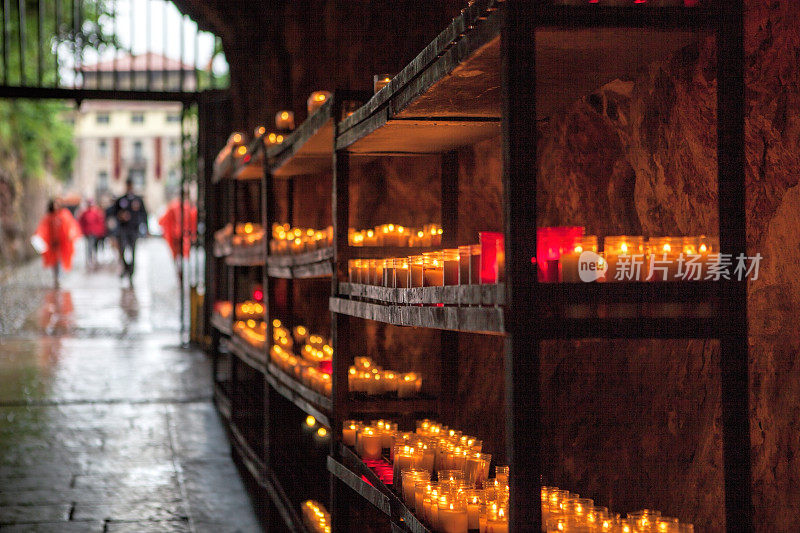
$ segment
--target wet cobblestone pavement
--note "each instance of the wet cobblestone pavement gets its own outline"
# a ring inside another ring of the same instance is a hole
[[[178,347],[178,292],[174,271],[163,241],[151,239],[137,247],[137,270],[132,291],[118,278],[116,266],[108,265],[88,274],[81,261],[62,280],[60,292],[49,289],[51,278],[37,263],[11,272],[0,273],[0,532],[215,532],[253,532],[261,530],[230,454],[228,440],[210,398],[210,365],[203,353]]]

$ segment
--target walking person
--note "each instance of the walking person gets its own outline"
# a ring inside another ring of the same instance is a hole
[[[182,259],[189,256],[191,244],[197,237],[197,209],[188,199],[184,201],[182,209],[179,199],[175,198],[170,202],[164,214],[158,222],[162,229],[164,238],[168,243],[178,275],[180,280],[182,271],[180,263]]]
[[[110,214],[116,221],[116,234],[120,259],[123,267],[120,278],[127,276],[131,287],[135,264],[135,250],[137,238],[147,236],[147,213],[142,198],[133,192],[133,182],[129,177],[126,181],[126,193],[117,199],[109,210]]]
[[[42,255],[44,267],[53,269],[54,287],[59,289],[60,268],[71,270],[72,258],[74,251],[74,240],[81,236],[79,225],[69,210],[59,206],[56,200],[50,200],[46,213],[40,222],[36,232],[32,239],[32,244]]]
[[[98,252],[99,244],[105,235],[105,213],[93,200],[88,199],[86,208],[80,215],[78,221],[82,231],[86,239],[87,255],[87,268],[92,269],[96,268],[98,264]]]

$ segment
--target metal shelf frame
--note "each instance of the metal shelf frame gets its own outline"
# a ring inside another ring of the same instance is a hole
[[[383,89],[341,121],[343,97],[356,94],[343,90],[288,137],[284,146],[263,149],[262,223],[269,233],[276,207],[274,179],[288,179],[289,221],[292,217],[293,176],[331,172],[334,243],[330,258],[295,264],[292,259],[265,257],[262,266],[269,339],[275,311],[270,292],[271,278],[289,278],[289,310],[294,278],[331,276],[330,309],[334,353],[332,398],[321,407],[266,366],[266,413],[271,393],[279,393],[329,425],[332,438],[328,464],[331,476],[330,507],[335,531],[342,532],[348,521],[352,490],[388,515],[393,531],[415,531],[410,516],[402,516],[388,493],[361,480],[362,473],[339,443],[343,421],[366,409],[371,401],[351,397],[346,376],[355,347],[349,346],[350,330],[363,318],[394,324],[441,329],[441,394],[437,401],[420,400],[404,412],[432,410],[441,414],[454,405],[460,331],[504,335],[506,452],[511,468],[510,531],[538,531],[541,523],[540,493],[542,469],[542,409],[540,385],[540,348],[546,339],[609,338],[718,338],[720,354],[726,531],[753,531],[752,474],[750,442],[746,282],[559,284],[539,283],[531,258],[536,255],[537,219],[537,152],[537,108],[546,89],[537,86],[537,73],[547,67],[537,54],[537,45],[553,46],[555,32],[597,31],[613,37],[615,28],[637,32],[706,32],[715,34],[717,45],[717,123],[719,235],[723,254],[746,254],[744,155],[744,33],[742,0],[700,2],[699,7],[638,5],[614,6],[521,0],[476,0]],[[361,156],[441,154],[441,218],[445,248],[454,246],[458,228],[458,148],[497,133],[502,141],[503,173],[503,211],[506,252],[506,282],[493,287],[401,291],[346,283],[348,258],[392,255],[395,251],[348,246],[351,171]],[[465,65],[485,65],[489,58],[497,63],[489,77],[498,81],[494,98],[448,109],[449,95],[476,92],[478,80],[464,81],[452,74]],[[409,128],[439,140],[428,150],[417,150],[407,135]],[[231,291],[235,295],[236,267],[230,267]],[[316,151],[323,135],[331,151]],[[269,420],[264,441],[269,456]],[[217,404],[225,404],[221,387]],[[396,139],[397,149],[387,148]],[[474,307],[460,307],[465,300]]]

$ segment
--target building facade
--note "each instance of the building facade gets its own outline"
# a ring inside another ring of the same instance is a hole
[[[126,179],[133,180],[136,192],[142,195],[149,212],[154,214],[162,211],[170,196],[178,192],[181,176],[181,104],[167,102],[97,101],[85,101],[76,109],[74,118],[77,153],[71,184],[72,191],[87,199],[94,199],[102,203],[124,192]],[[156,76],[156,71],[149,73],[147,69],[162,69],[157,71],[162,77],[166,71],[179,76],[184,75],[187,90],[195,79],[190,67],[180,68],[180,63],[149,53],[149,61],[142,56],[117,59],[116,75],[112,61],[84,67],[84,85],[88,88],[112,89],[115,75],[118,81],[139,79],[143,76]]]

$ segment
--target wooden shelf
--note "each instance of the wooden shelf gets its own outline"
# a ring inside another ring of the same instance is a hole
[[[231,246],[227,243],[221,243],[215,240],[213,246],[213,250],[212,252],[214,257],[218,258],[222,258],[230,254],[232,250],[231,251]]]
[[[249,162],[237,166],[233,174],[233,178],[240,180],[260,180],[264,174],[264,167],[261,158],[254,157]]]
[[[232,412],[230,396],[224,385],[218,382],[214,383],[214,401],[221,415],[225,420],[230,421]]]
[[[223,342],[227,342],[230,352],[237,356],[243,362],[258,372],[265,373],[267,366],[267,355],[265,350],[253,346],[234,333],[230,340],[223,340]]]
[[[230,423],[228,427],[234,451],[254,481],[266,491],[289,530],[295,533],[308,533],[295,507],[286,494],[274,473],[248,444],[244,436],[234,424]]]
[[[263,240],[256,244],[245,246],[234,246],[229,254],[225,258],[225,263],[231,266],[263,266],[265,262],[266,248]]]
[[[329,472],[349,487],[366,501],[388,516],[391,516],[391,507],[389,497],[373,485],[364,480],[361,476],[352,471],[351,469],[329,456],[327,460],[327,465]]]
[[[334,136],[334,120],[339,120],[334,115],[339,107],[348,101],[362,102],[367,100],[370,95],[364,92],[337,90],[332,97],[311,116],[306,119],[296,130],[287,136],[282,144],[268,147],[267,152],[267,157],[270,163],[270,172],[273,177],[290,178],[294,176],[326,173],[331,171]]]
[[[296,504],[290,500],[278,479],[273,470],[267,467],[262,485],[266,490],[279,512],[285,523],[291,532],[296,533],[309,533],[298,512],[299,502]]]
[[[403,531],[410,531],[414,533],[432,533],[415,515],[406,505],[394,490],[382,482],[378,476],[363,461],[352,449],[340,443],[339,450],[343,463],[340,463],[329,457],[328,462],[329,470],[333,467],[332,473],[347,484],[358,494],[392,518],[393,525]],[[348,481],[353,482],[352,486]]]
[[[237,452],[248,470],[254,479],[258,480],[262,479],[264,473],[265,465],[263,460],[249,444],[243,433],[237,426],[235,422],[231,421],[228,426],[232,437],[232,441]]]
[[[211,325],[221,333],[228,336],[232,335],[232,325],[230,319],[223,317],[216,312],[212,312],[210,321]]]
[[[702,281],[696,282],[680,282],[563,283],[537,283],[536,335],[545,338],[718,338],[721,333],[717,318],[719,311],[721,287],[719,283]]]
[[[347,257],[367,259],[375,258],[379,259],[395,257],[406,257],[412,255],[418,255],[426,252],[442,250],[441,246],[436,247],[428,246],[430,247],[417,246],[413,247],[403,246],[348,246],[346,250]]]
[[[229,152],[223,159],[214,161],[212,177],[212,182],[216,183],[223,179],[230,177],[235,165],[234,157],[232,151],[229,147],[225,147]]]
[[[401,398],[373,397],[360,397],[355,395],[350,399],[349,406],[349,410],[352,415],[371,414],[394,415],[423,415],[427,414],[432,415],[438,412],[438,402],[435,398],[423,397]]]
[[[332,97],[293,132],[287,136],[282,144],[268,147],[267,156],[270,163],[270,173],[276,177],[290,177],[301,175],[313,174],[330,171],[332,158],[333,134],[333,120],[332,113],[335,104]]]
[[[351,116],[342,121],[335,148],[363,155],[440,153],[500,135],[501,104],[500,53],[500,32],[503,4],[480,0],[465,11],[382,90]],[[652,62],[669,57],[698,39],[698,29],[706,19],[699,10],[681,9],[642,10],[637,6],[614,8],[606,6],[563,6],[553,10],[548,6],[548,15],[536,32],[537,117],[540,121],[614,80],[634,79],[636,73]],[[569,23],[574,15],[595,26],[577,29]],[[634,27],[659,18],[666,17],[661,27]]]
[[[268,256],[266,261],[268,275],[272,277],[288,279],[297,279],[327,277],[331,276],[333,270],[331,260],[333,256],[333,248],[329,247],[299,254],[274,256]]]
[[[303,411],[313,416],[324,426],[331,427],[330,416],[332,405],[330,398],[320,394],[304,385],[272,363],[268,363],[267,368],[266,378],[271,387],[282,396],[294,404]]]
[[[418,304],[439,304],[463,306],[500,306],[505,304],[505,284],[469,285],[460,285],[437,287],[405,288],[391,288],[343,282],[338,284],[338,291],[340,295],[352,298],[366,299],[382,303],[399,305]]]
[[[502,308],[498,307],[470,307],[406,306],[370,303],[335,297],[330,297],[330,310],[337,313],[399,326],[409,326],[488,334],[502,334],[504,330],[504,320]]]

